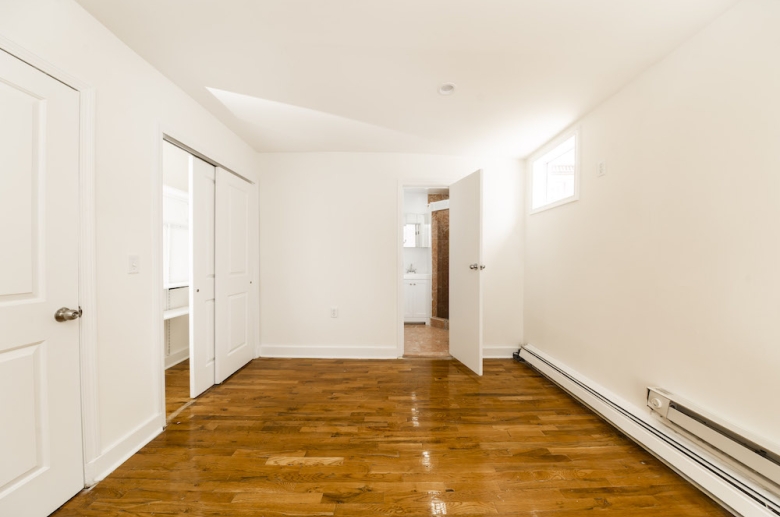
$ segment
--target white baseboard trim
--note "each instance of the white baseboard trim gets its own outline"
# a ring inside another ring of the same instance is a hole
[[[488,359],[509,358],[513,358],[512,353],[517,352],[520,347],[519,345],[496,345],[492,346],[483,346],[483,358]]]
[[[180,363],[189,358],[189,348],[186,348],[176,352],[165,358],[165,370]]]
[[[85,486],[90,487],[103,479],[163,431],[164,416],[156,415],[140,425],[110,446],[98,457],[85,465]]]
[[[395,359],[399,357],[397,348],[391,347],[339,346],[317,345],[261,345],[258,357],[297,358],[335,358],[358,359]],[[488,346],[483,348],[483,357],[487,359],[504,358],[512,358],[512,354],[519,349],[519,345],[510,345],[506,346]]]
[[[654,419],[646,408],[639,408],[627,402],[586,377],[532,346],[528,345],[522,348],[521,356],[527,363],[575,397],[694,484],[732,513],[745,517],[777,517],[780,513],[775,513],[768,505],[775,504],[777,498],[706,450]]]
[[[261,345],[260,357],[291,358],[366,359],[398,359],[398,350],[395,346],[389,347],[351,346],[347,345],[343,346],[329,345]]]

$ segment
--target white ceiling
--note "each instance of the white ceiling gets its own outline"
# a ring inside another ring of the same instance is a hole
[[[120,38],[240,135],[258,151],[373,151],[460,154],[497,154],[522,158],[601,102],[738,1],[734,0],[76,0]],[[442,82],[457,83],[456,93],[448,97],[437,94]]]

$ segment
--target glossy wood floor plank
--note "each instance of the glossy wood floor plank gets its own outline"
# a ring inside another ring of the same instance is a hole
[[[55,513],[56,517],[116,515],[146,517],[158,515],[241,516],[288,516],[477,515],[555,517],[576,517],[592,515],[688,517],[729,515],[711,500],[534,371],[510,360],[486,360],[484,377],[476,377],[454,360],[359,361],[262,359],[254,361],[221,386],[214,387],[176,417],[167,430],[91,490],[80,494]]]
[[[189,396],[189,361],[185,360],[167,369],[165,372],[166,417],[170,417],[171,414],[191,400]]]

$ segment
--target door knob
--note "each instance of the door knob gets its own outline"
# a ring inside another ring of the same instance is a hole
[[[63,307],[56,311],[55,316],[55,320],[59,322],[63,322],[78,319],[82,314],[81,307],[76,310],[72,309],[68,309],[67,307]]]
[[[477,270],[479,267],[480,266],[476,263],[468,265],[470,266],[468,267],[473,270]]]

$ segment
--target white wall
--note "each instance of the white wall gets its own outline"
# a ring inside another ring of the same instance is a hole
[[[413,266],[417,273],[431,273],[432,267],[432,251],[430,247],[404,247],[403,252],[404,266],[404,272]],[[403,202],[404,214],[427,214],[428,196],[427,191],[416,189],[405,189]]]
[[[483,272],[483,291],[484,351],[485,357],[511,357],[512,352],[517,351],[524,338],[523,299],[524,266],[523,259],[524,237],[524,173],[522,164],[512,160],[486,161],[484,167],[485,175],[483,189],[483,255],[486,268]]]
[[[485,343],[491,347],[518,346],[522,337],[522,275],[521,271],[522,237],[518,208],[522,203],[521,169],[518,161],[485,164],[482,160],[437,156],[371,153],[285,153],[260,155],[262,170],[260,189],[261,233],[261,341],[263,354],[312,356],[339,355],[353,357],[396,357],[400,315],[398,311],[398,279],[402,271],[398,261],[399,183],[449,184],[481,167],[486,170],[485,235],[488,268],[485,273]],[[340,307],[339,319],[329,317],[332,305]],[[346,224],[352,231],[345,237],[340,231]],[[490,352],[508,354],[511,348]]]
[[[410,188],[405,189],[404,196],[403,205],[405,213],[424,214],[427,210],[428,200],[427,202],[428,196],[427,191],[419,188]]]
[[[200,106],[129,49],[72,0],[4,0],[0,5],[0,34],[95,88],[97,97],[96,175],[97,207],[97,273],[100,452],[96,469],[109,468],[127,451],[131,450],[145,430],[152,429],[164,420],[156,382],[161,372],[155,370],[161,354],[153,330],[161,315],[152,313],[152,301],[159,298],[160,280],[152,276],[152,210],[153,196],[152,175],[159,163],[156,127],[158,123],[176,138],[239,172],[254,176],[256,169],[256,153]],[[127,256],[131,253],[140,255],[140,274],[127,275]]]
[[[780,3],[775,0],[746,0],[722,16],[581,121],[582,155],[582,184],[580,201],[527,217],[525,304],[525,334],[527,341],[641,408],[647,386],[660,386],[687,397],[737,425],[780,443],[776,394],[780,392],[780,266],[780,30]],[[596,178],[596,164],[606,160],[607,175]]]
[[[431,247],[419,247],[417,248],[404,248],[404,266],[403,264],[404,271],[408,271],[412,265],[417,274],[430,274],[432,268]]]
[[[162,156],[163,184],[175,188],[184,192],[189,192],[189,168],[190,154],[178,147],[166,141],[162,146]]]

